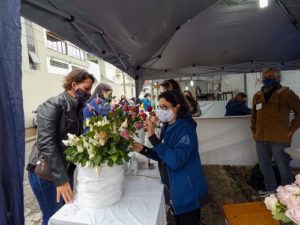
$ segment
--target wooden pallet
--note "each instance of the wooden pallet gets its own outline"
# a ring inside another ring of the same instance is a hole
[[[273,219],[271,213],[266,208],[264,202],[260,201],[258,202],[254,202],[235,204],[231,204],[223,205],[223,210],[225,215],[226,221],[228,225],[280,225],[277,221]]]

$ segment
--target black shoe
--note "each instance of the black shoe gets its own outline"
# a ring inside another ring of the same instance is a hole
[[[259,190],[258,193],[257,193],[259,197],[264,198],[270,196],[272,194],[276,193],[276,190],[271,190],[261,189],[263,190]]]

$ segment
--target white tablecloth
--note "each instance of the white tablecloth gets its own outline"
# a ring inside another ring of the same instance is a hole
[[[120,201],[116,204],[109,208],[101,209],[82,208],[75,201],[73,204],[65,205],[54,215],[50,218],[48,225],[167,225],[166,220],[163,191],[163,186],[160,182],[159,175],[157,174],[157,170],[139,170],[138,176],[133,176],[127,175],[124,182],[123,195]],[[154,177],[156,178],[149,178]]]

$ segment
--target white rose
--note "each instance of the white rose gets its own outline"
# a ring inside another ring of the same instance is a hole
[[[62,140],[62,141],[65,146],[69,146],[70,144],[68,140]]]
[[[121,124],[121,128],[124,129],[128,128],[128,124],[127,119]]]
[[[103,121],[103,125],[109,124],[109,122],[106,116],[105,118],[104,116]]]
[[[91,154],[90,156],[89,154],[89,160],[93,160],[95,158],[95,154]]]
[[[265,198],[264,202],[268,210],[273,211],[276,207],[276,203],[277,205],[278,201],[277,197],[273,194],[269,195],[271,196]]]
[[[82,153],[84,150],[83,146],[79,145],[77,147],[77,151],[80,153]]]
[[[69,133],[66,135],[68,136],[68,140],[70,145],[76,145],[77,139],[78,138],[74,135]]]
[[[92,145],[88,145],[88,146],[87,150],[89,155],[93,154],[94,153],[93,148],[93,146]]]
[[[89,144],[85,139],[83,142],[83,146],[84,148],[88,148]]]
[[[106,143],[107,139],[105,138],[100,138],[98,142],[99,142],[100,146],[104,146]]]

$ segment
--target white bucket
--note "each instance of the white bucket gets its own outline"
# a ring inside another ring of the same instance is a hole
[[[77,183],[76,195],[75,200],[82,206],[92,208],[103,208],[111,206],[119,201],[122,195],[124,175],[124,166],[115,166],[111,167],[104,165],[99,168],[98,172],[96,168],[90,167],[92,166],[84,167],[77,166],[78,170]]]

